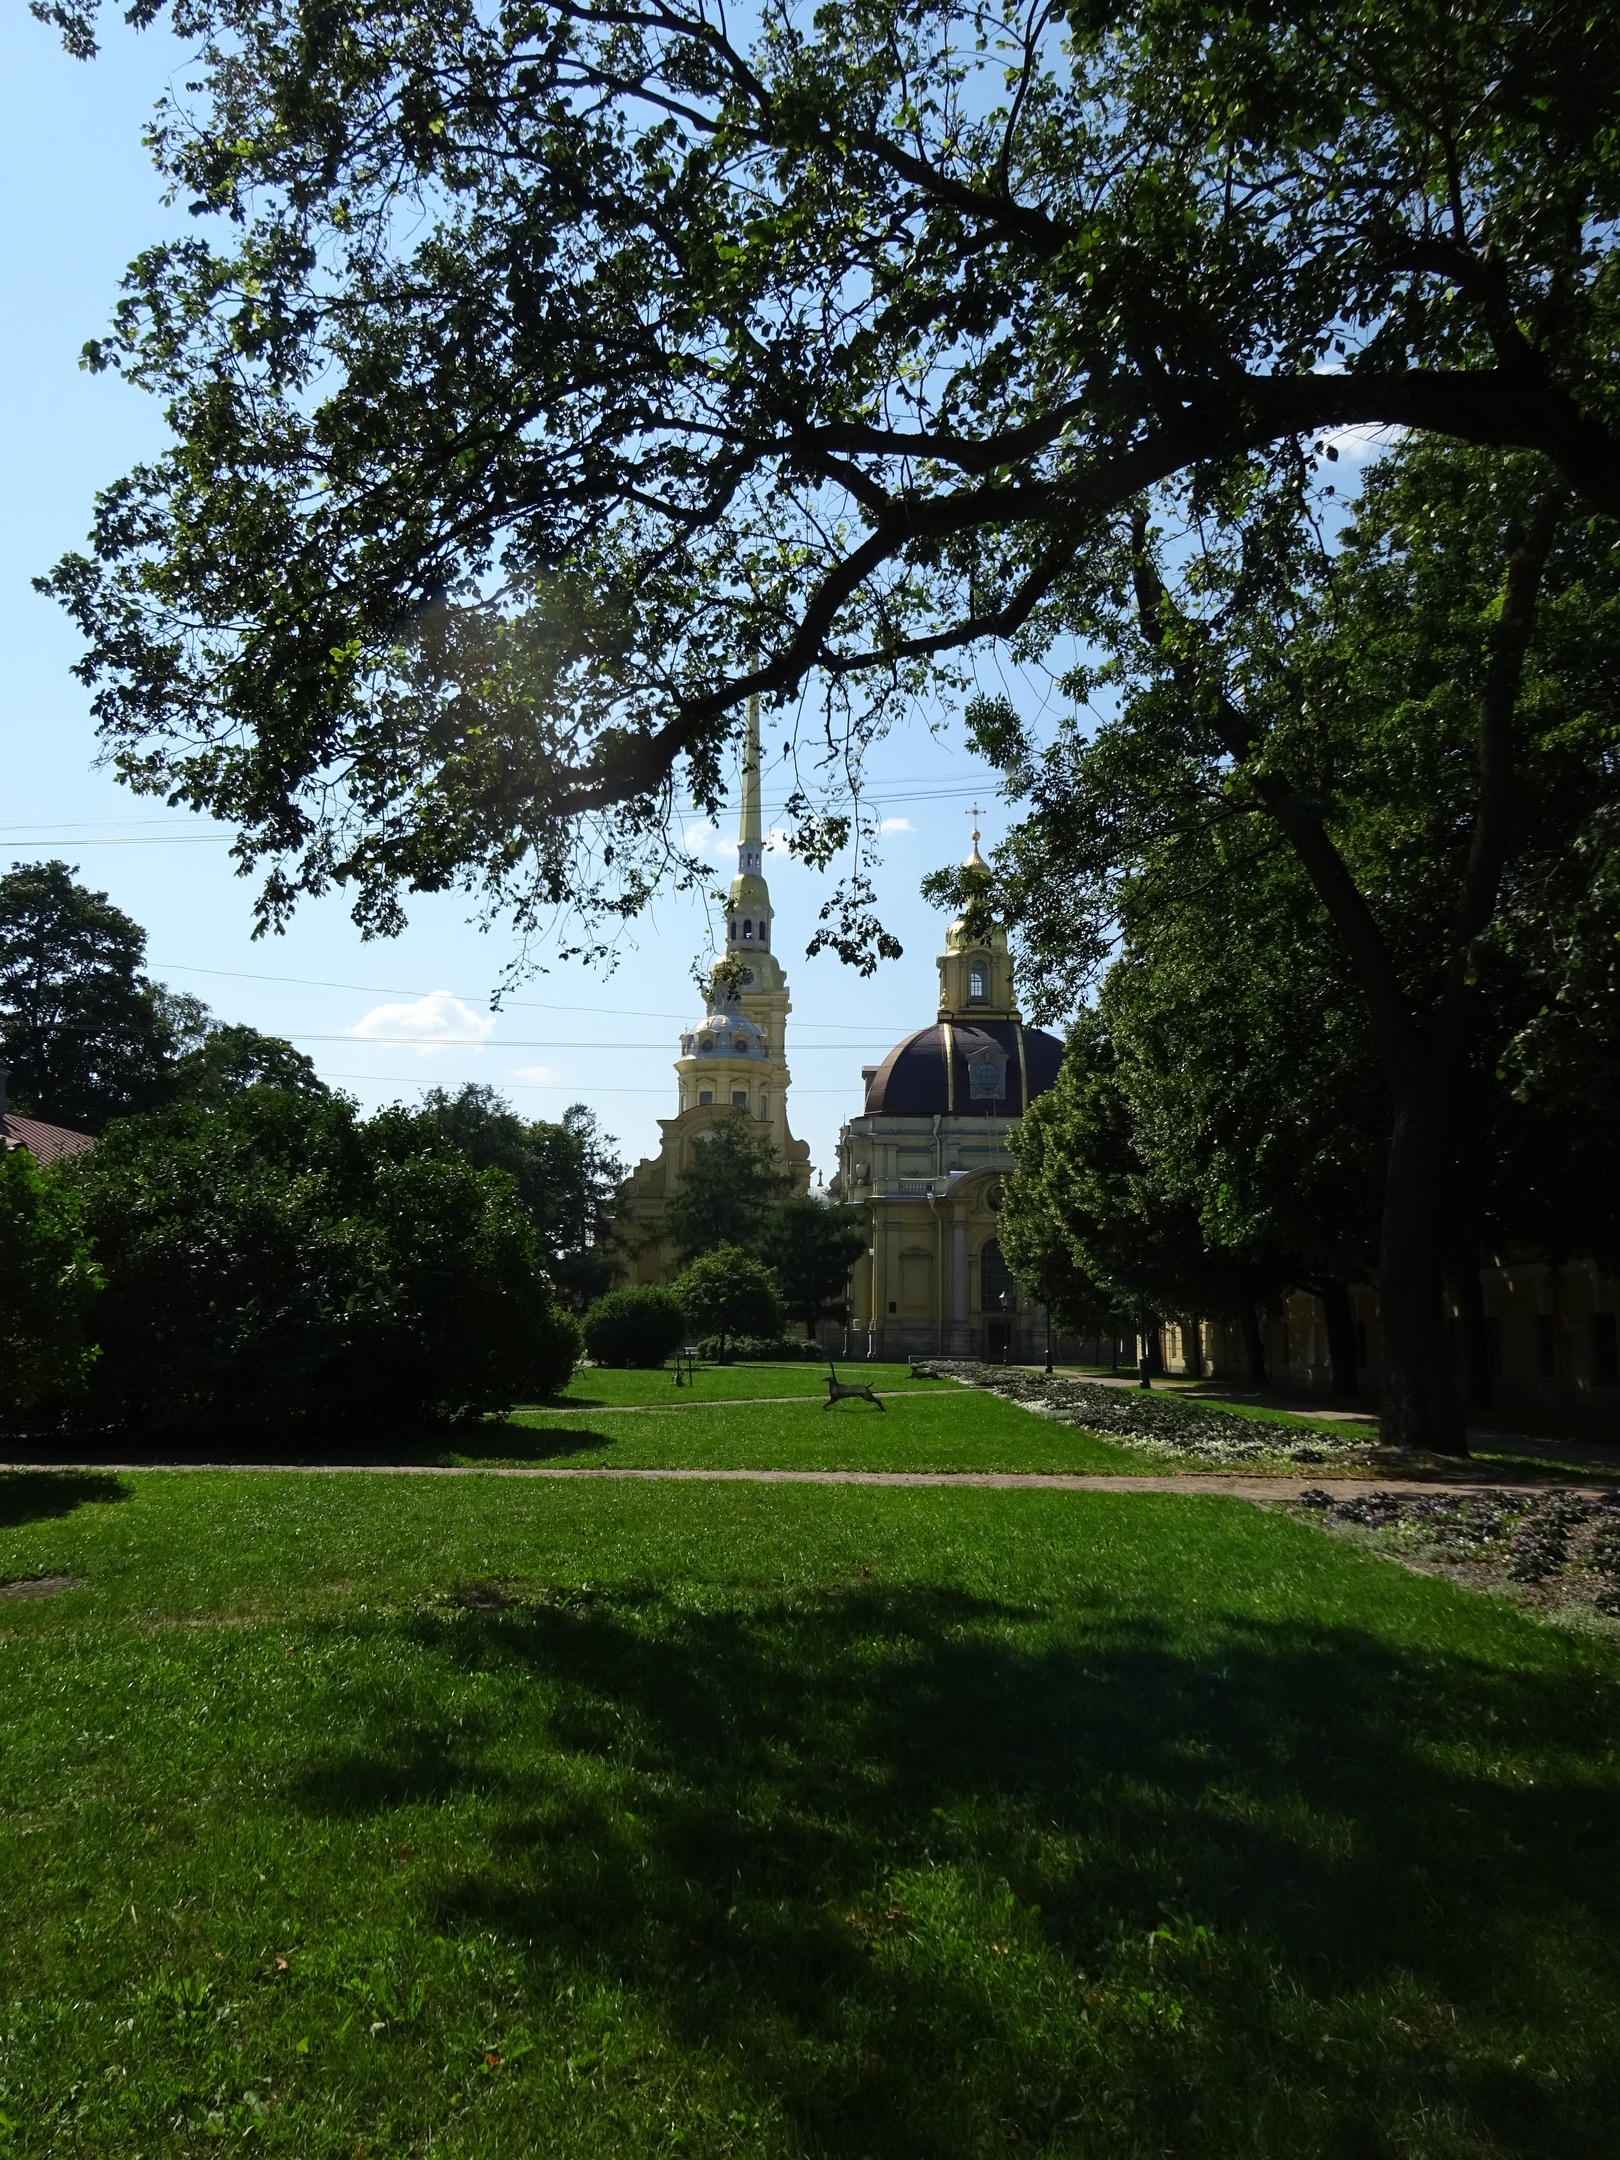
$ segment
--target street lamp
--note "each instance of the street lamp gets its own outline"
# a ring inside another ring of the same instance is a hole
[[[1052,1335],[1052,1319],[1050,1306],[1045,1307],[1046,1339],[1045,1372],[1046,1376],[1052,1376],[1054,1369]]]
[[[1151,1383],[1147,1331],[1147,1315],[1144,1301],[1139,1306],[1138,1318],[1139,1322],[1138,1333],[1139,1350],[1138,1371],[1138,1382],[1140,1389],[1151,1390]]]
[[[1010,1319],[1011,1301],[1010,1293],[1004,1290],[999,1294],[998,1303],[1004,1317],[1003,1344],[1003,1365],[1010,1364],[1010,1351],[1011,1323]]]

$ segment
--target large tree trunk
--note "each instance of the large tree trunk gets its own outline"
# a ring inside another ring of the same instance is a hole
[[[1357,1346],[1354,1320],[1348,1285],[1338,1278],[1328,1277],[1320,1281],[1317,1291],[1323,1306],[1328,1340],[1332,1391],[1339,1396],[1355,1396],[1359,1391]]]
[[[1242,1310],[1241,1325],[1246,1357],[1248,1383],[1253,1386],[1266,1386],[1268,1377],[1266,1367],[1264,1344],[1257,1305],[1251,1300]]]
[[[1388,1158],[1379,1271],[1380,1316],[1383,1340],[1382,1437],[1385,1444],[1465,1457],[1468,1453],[1461,1402],[1455,1384],[1445,1310],[1447,1263],[1453,1242],[1451,1221],[1455,1121],[1446,1117],[1431,1095],[1398,1105]]]
[[[1472,1253],[1463,1255],[1454,1268],[1453,1286],[1460,1317],[1464,1401],[1467,1409],[1489,1409],[1492,1405],[1493,1389],[1489,1335],[1483,1290],[1476,1258]]]

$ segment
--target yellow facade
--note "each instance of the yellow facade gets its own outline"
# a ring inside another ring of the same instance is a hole
[[[786,1056],[786,1021],[791,1008],[786,979],[773,948],[774,915],[764,874],[757,705],[748,716],[743,765],[738,868],[728,896],[725,951],[713,964],[705,1017],[683,1031],[677,1064],[677,1108],[674,1117],[659,1120],[659,1154],[639,1163],[620,1191],[619,1232],[629,1251],[633,1281],[662,1281],[671,1270],[677,1254],[657,1232],[677,1180],[717,1124],[740,1112],[760,1127],[794,1192],[807,1191],[811,1173],[808,1144],[792,1136],[788,1121],[789,1069]]]

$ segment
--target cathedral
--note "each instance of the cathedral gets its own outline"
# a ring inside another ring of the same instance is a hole
[[[795,1193],[804,1193],[810,1184],[809,1144],[794,1138],[788,1124],[789,1070],[786,1059],[786,1018],[791,1009],[786,978],[773,949],[773,912],[763,867],[758,700],[748,709],[742,770],[737,872],[728,896],[725,951],[713,962],[705,1016],[682,1032],[676,1068],[678,1095],[676,1116],[659,1120],[661,1140],[658,1154],[639,1163],[621,1192],[620,1221],[628,1236],[633,1281],[664,1281],[677,1257],[658,1229],[680,1173],[719,1122],[741,1111],[761,1128]]]
[[[934,1355],[1025,1361],[1045,1354],[1045,1313],[1020,1292],[1002,1257],[996,1231],[1004,1180],[1014,1165],[1008,1141],[1025,1109],[1055,1081],[1064,1049],[1057,1037],[1024,1025],[1017,1008],[1006,933],[995,927],[984,941],[970,937],[960,917],[948,927],[938,960],[939,994],[935,1022],[904,1037],[878,1065],[863,1068],[864,1107],[843,1129],[832,1193],[869,1211],[870,1240],[854,1274],[846,1354],[881,1359]],[[983,867],[975,829],[968,865]]]

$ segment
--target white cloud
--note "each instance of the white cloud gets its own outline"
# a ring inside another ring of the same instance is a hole
[[[682,844],[688,853],[697,856],[734,857],[738,851],[737,841],[720,836],[712,820],[700,819],[687,826],[682,834]]]
[[[553,1069],[543,1064],[537,1064],[513,1069],[513,1077],[519,1080],[537,1084],[552,1081],[556,1076]]]
[[[441,1048],[479,1046],[488,1040],[496,1025],[495,1016],[481,1015],[447,990],[437,990],[409,1003],[386,1003],[372,1008],[348,1033],[359,1040],[409,1043],[424,1055]]]
[[[883,818],[878,825],[879,835],[901,832],[911,832],[915,830],[910,820],[902,816]]]

